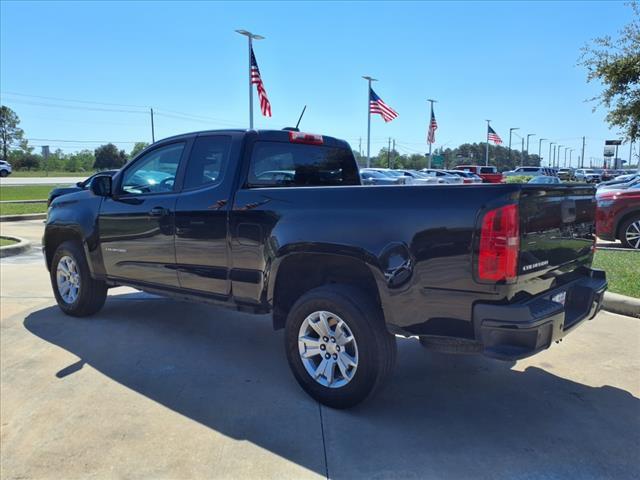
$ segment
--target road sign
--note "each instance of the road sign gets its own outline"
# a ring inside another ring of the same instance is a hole
[[[435,168],[442,168],[444,165],[444,156],[440,155],[433,155],[432,158],[432,167]]]
[[[605,140],[605,145],[610,146],[608,145],[614,146],[618,146],[622,144],[622,141],[620,140]]]

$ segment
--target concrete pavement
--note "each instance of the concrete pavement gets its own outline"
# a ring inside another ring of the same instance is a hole
[[[35,242],[34,253],[0,260],[0,421],[0,476],[4,479],[31,478],[304,478],[327,477],[339,479],[389,478],[637,478],[640,465],[640,320],[603,313],[548,350],[532,358],[511,364],[473,356],[456,356],[428,353],[414,340],[399,340],[399,357],[394,379],[376,398],[350,411],[334,411],[318,405],[303,393],[290,375],[284,354],[282,332],[273,332],[268,318],[168,300],[121,288],[112,290],[102,313],[87,319],[68,318],[57,309],[38,247],[43,222],[0,223],[0,228]]]

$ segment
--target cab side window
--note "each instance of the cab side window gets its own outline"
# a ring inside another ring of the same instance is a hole
[[[147,153],[126,170],[120,188],[121,192],[125,194],[147,194],[168,193],[174,191],[175,179],[182,154],[186,143],[177,143],[155,149]]]
[[[183,189],[192,189],[207,186],[212,186],[221,183],[225,171],[227,167],[231,145],[231,137],[227,136],[205,136],[199,137],[195,140],[189,160],[186,169]]]

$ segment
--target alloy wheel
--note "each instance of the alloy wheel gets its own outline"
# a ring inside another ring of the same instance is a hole
[[[308,374],[319,384],[329,388],[339,388],[345,386],[353,379],[358,366],[358,350],[356,340],[347,323],[336,314],[326,311],[316,311],[307,316],[299,329],[298,340],[299,354],[303,365]]]
[[[65,255],[59,260],[56,273],[56,279],[58,291],[63,300],[68,304],[73,304],[78,297],[80,286],[80,273],[76,261],[71,256]]]

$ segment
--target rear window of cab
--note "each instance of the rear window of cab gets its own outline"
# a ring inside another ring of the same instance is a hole
[[[328,146],[277,142],[258,141],[254,144],[248,173],[247,186],[251,188],[266,187],[296,187],[360,185],[359,176],[355,160],[350,150]]]

